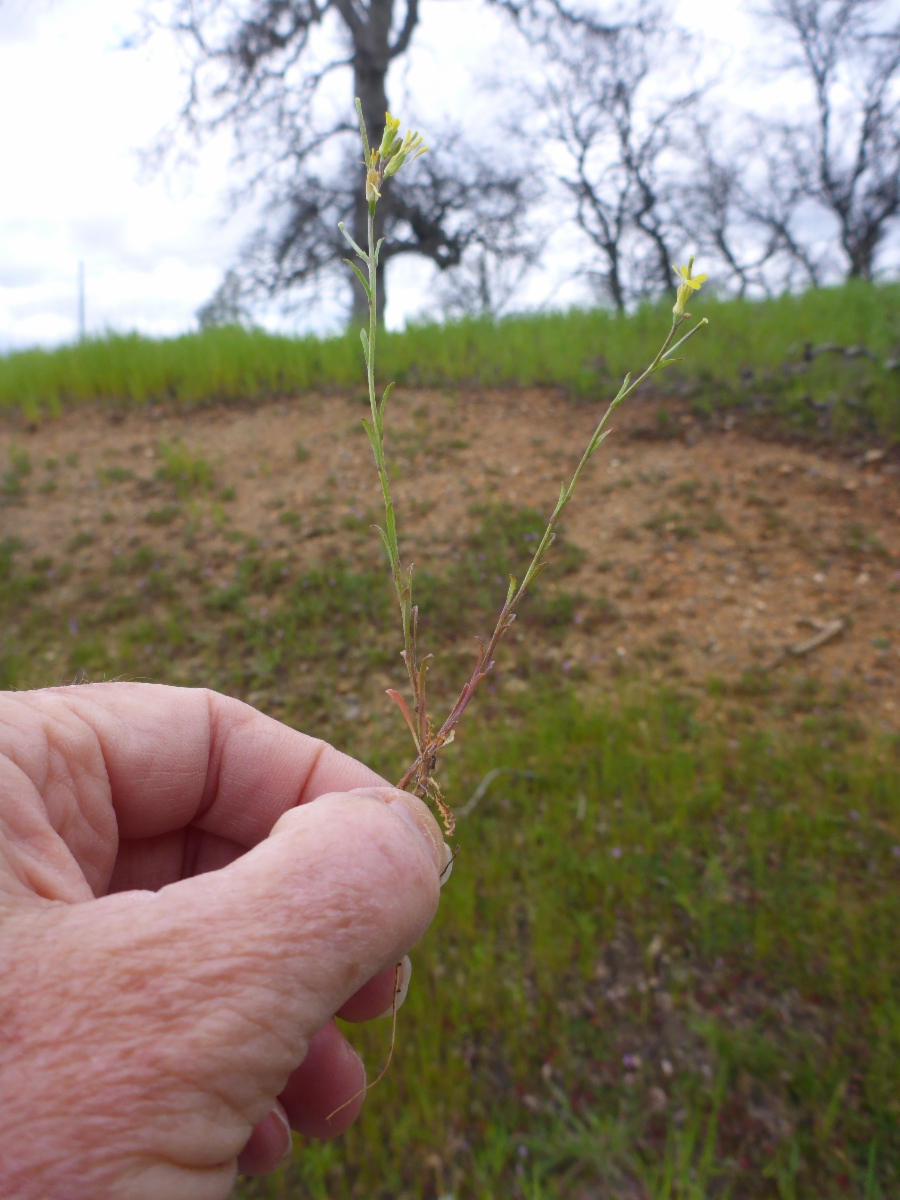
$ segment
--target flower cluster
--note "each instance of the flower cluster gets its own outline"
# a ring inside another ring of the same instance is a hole
[[[383,180],[395,174],[407,160],[411,162],[429,150],[417,132],[409,131],[401,138],[399,133],[400,120],[392,117],[388,111],[385,115],[385,126],[381,144],[377,149],[370,149],[359,101],[357,101],[365,154],[366,178],[366,198],[372,211],[380,198]]]

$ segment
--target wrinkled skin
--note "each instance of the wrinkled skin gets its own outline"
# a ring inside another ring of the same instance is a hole
[[[359,1095],[328,1122],[328,1115],[365,1085],[363,1065],[331,1018],[366,1020],[391,1009],[396,966],[424,931],[436,910],[446,847],[426,806],[392,788],[360,763],[231,699],[205,691],[135,684],[104,684],[0,695],[0,1197],[10,1200],[225,1200],[237,1174],[272,1171],[290,1147],[289,1126],[313,1136],[335,1136],[352,1123],[363,1101]]]

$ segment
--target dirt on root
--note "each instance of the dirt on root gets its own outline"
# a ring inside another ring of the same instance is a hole
[[[713,428],[671,401],[659,420],[659,401],[637,401],[617,414],[613,432],[587,470],[565,522],[566,538],[585,552],[580,568],[555,585],[577,596],[574,624],[546,653],[590,688],[621,674],[705,688],[717,676],[738,696],[766,674],[817,681],[871,730],[900,731],[900,453],[823,451],[760,438],[730,421]],[[248,409],[218,408],[196,411],[78,409],[34,428],[9,423],[0,430],[0,454],[11,466],[5,505],[0,511],[0,537],[16,537],[32,560],[72,564],[54,583],[55,566],[47,566],[51,606],[63,612],[89,577],[136,543],[191,557],[208,585],[227,578],[241,549],[235,529],[308,565],[336,555],[375,562],[377,542],[367,526],[378,519],[379,495],[358,397],[309,394]],[[451,562],[480,518],[473,509],[487,502],[535,508],[548,515],[601,413],[596,405],[575,405],[552,390],[446,392],[400,388],[392,397],[390,451],[403,554],[423,568]],[[158,478],[168,446],[209,462],[215,483],[172,502],[174,481]],[[527,687],[508,671],[504,687]]]

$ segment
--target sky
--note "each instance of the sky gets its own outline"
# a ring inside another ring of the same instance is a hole
[[[136,50],[121,50],[123,39],[137,28],[137,0],[0,0],[0,351],[73,341],[78,331],[78,269],[84,263],[86,328],[89,336],[110,330],[168,336],[196,327],[195,311],[211,294],[257,220],[252,206],[230,216],[223,197],[233,177],[227,138],[206,146],[193,167],[169,168],[152,176],[142,168],[140,153],[175,116],[184,85],[177,48],[162,38]],[[477,0],[423,0],[413,54],[390,78],[391,96],[413,96],[423,125],[480,107],[490,120],[491,96],[484,83],[510,51],[501,17]],[[729,92],[737,97],[750,86],[741,64],[760,33],[739,0],[683,0],[678,17],[717,46]],[[433,282],[427,264],[398,261],[389,282],[388,325],[397,328],[424,310]],[[276,308],[258,315],[268,327],[323,331],[336,323],[337,314],[285,314]],[[538,276],[531,284],[533,296],[552,287],[552,279]]]

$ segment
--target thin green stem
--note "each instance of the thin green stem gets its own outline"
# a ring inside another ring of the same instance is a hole
[[[548,550],[555,535],[555,529],[573,494],[585,466],[609,431],[606,427],[613,411],[652,374],[666,363],[665,356],[670,349],[676,350],[692,337],[706,322],[705,318],[672,347],[672,338],[687,318],[673,318],[672,326],[661,348],[651,363],[639,377],[633,381],[627,376],[616,397],[612,400],[598,425],[568,485],[561,488],[560,497],[539,545],[518,589],[512,592],[507,602],[510,607],[518,602],[541,568],[544,553]]]
[[[381,533],[388,556],[401,614],[404,645],[403,655],[409,679],[412,686],[418,720],[413,730],[417,748],[421,752],[427,733],[427,721],[423,703],[424,671],[419,669],[416,659],[415,620],[411,597],[411,571],[404,577],[400,558],[394,509],[384,450],[384,407],[387,391],[380,407],[377,400],[375,381],[377,330],[377,273],[379,248],[375,242],[374,205],[370,203],[368,215],[368,253],[365,258],[368,268],[369,329],[364,348],[366,352],[367,376],[371,417],[371,440],[382,490],[386,528]]]
[[[546,564],[545,555],[554,541],[556,528],[586,465],[608,433],[608,422],[615,409],[655,371],[675,361],[671,356],[708,322],[704,319],[673,345],[674,336],[688,315],[683,313],[684,296],[699,286],[705,276],[698,276],[696,284],[690,283],[693,258],[687,268],[676,269],[685,282],[679,288],[678,312],[673,317],[671,329],[653,361],[637,379],[627,376],[595,430],[568,485],[562,483],[557,504],[521,584],[511,577],[507,596],[487,648],[479,637],[476,667],[439,731],[434,735],[425,703],[425,681],[429,656],[418,663],[416,641],[417,609],[412,603],[412,565],[404,572],[401,564],[394,509],[384,451],[384,416],[389,387],[385,390],[380,405],[376,397],[375,374],[377,332],[377,275],[380,244],[375,241],[375,212],[381,184],[408,161],[426,152],[417,134],[409,133],[400,141],[398,136],[399,122],[389,117],[380,147],[374,150],[369,143],[360,100],[356,101],[365,160],[366,177],[368,252],[362,251],[342,225],[338,226],[354,251],[368,268],[368,284],[356,264],[350,263],[367,295],[369,306],[369,327],[360,331],[366,361],[371,420],[364,422],[374,453],[385,509],[385,529],[379,529],[389,560],[401,615],[404,645],[403,656],[416,710],[412,715],[400,693],[390,691],[410,727],[416,747],[416,758],[397,785],[403,789],[413,782],[416,793],[434,799],[452,833],[453,818],[432,775],[438,751],[451,739],[456,724],[482,681],[493,666],[494,650],[515,619],[514,608]]]
[[[676,350],[697,333],[707,322],[706,317],[672,346],[673,338],[687,316],[673,318],[672,326],[662,346],[648,367],[634,380],[628,375],[598,424],[569,483],[561,486],[559,499],[531,563],[520,584],[511,579],[510,587],[487,648],[479,639],[479,650],[474,671],[440,729],[432,738],[417,746],[418,754],[399,782],[398,787],[405,788],[414,777],[420,783],[428,774],[436,754],[449,739],[456,725],[483,679],[493,666],[493,655],[499,643],[515,619],[514,608],[545,564],[544,555],[554,540],[556,527],[570,499],[587,463],[609,432],[607,425],[614,410],[653,373],[673,360],[666,358],[667,352]]]

